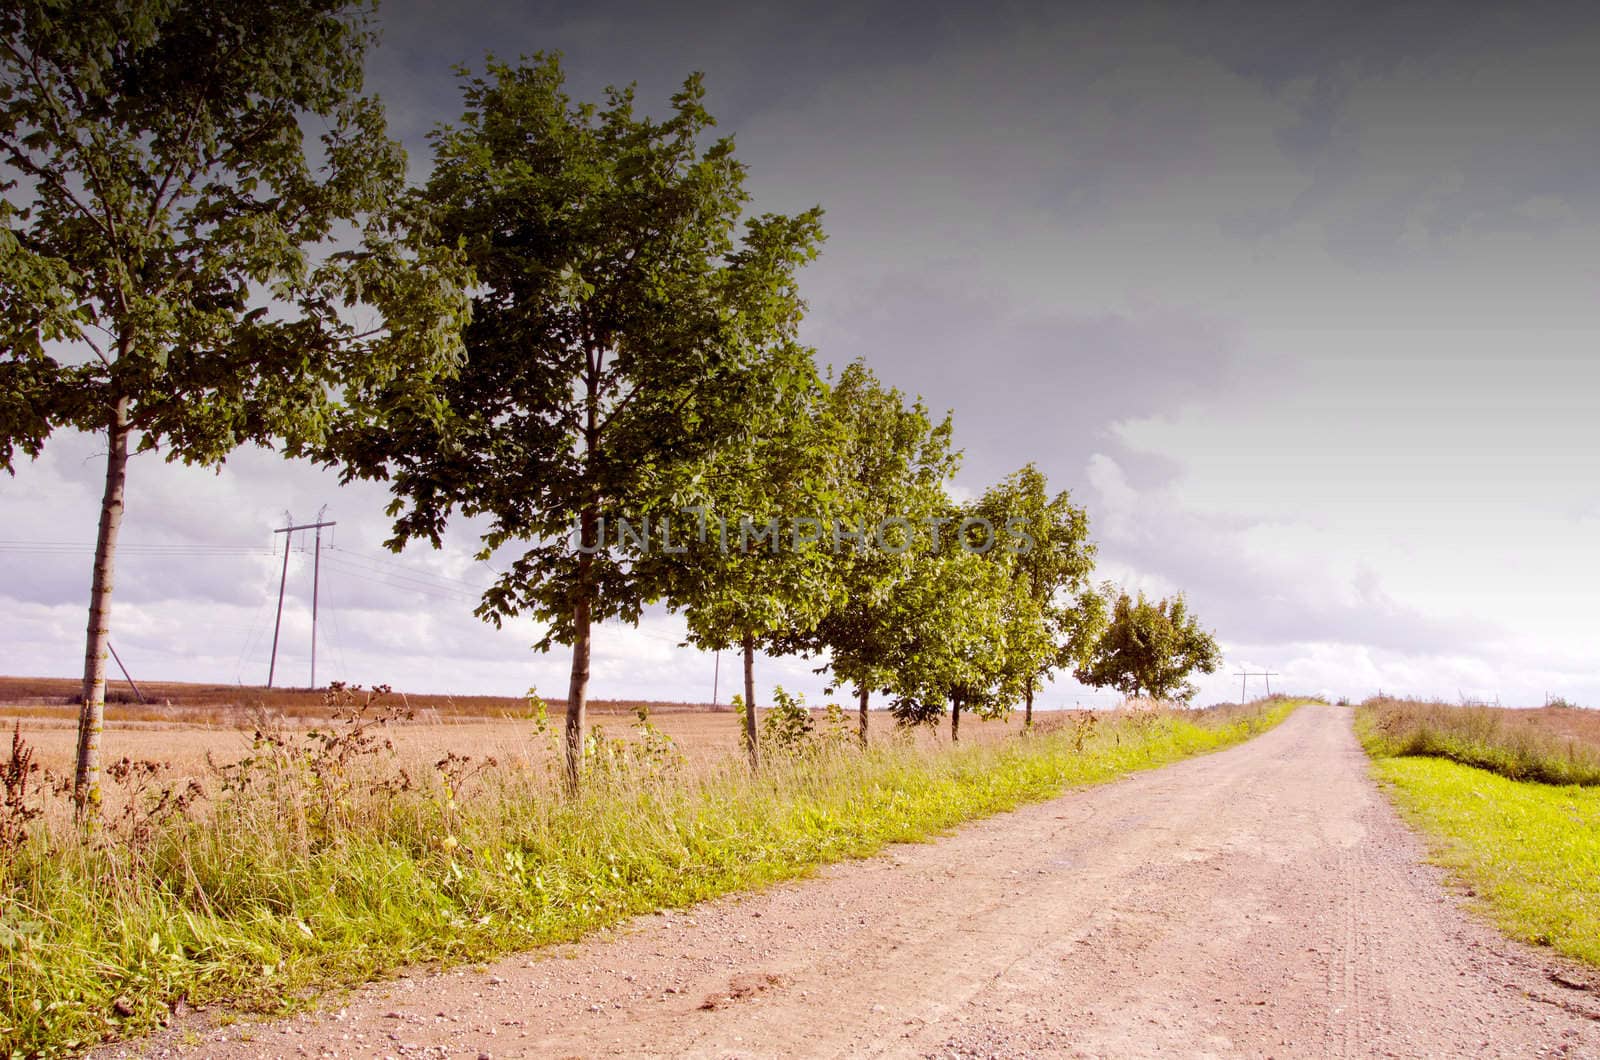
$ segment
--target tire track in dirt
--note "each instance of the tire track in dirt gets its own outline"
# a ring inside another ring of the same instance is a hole
[[[1546,953],[1512,943],[1465,913],[1371,782],[1346,709],[1307,706],[1276,729],[1239,747],[1085,790],[966,827],[950,837],[823,870],[816,878],[635,921],[583,943],[510,959],[482,971],[422,972],[357,991],[337,1012],[201,1033],[184,1047],[179,1032],[102,1055],[445,1057],[755,1056],[1449,1056],[1600,1057],[1600,998],[1552,982],[1552,972],[1579,984],[1595,977]]]

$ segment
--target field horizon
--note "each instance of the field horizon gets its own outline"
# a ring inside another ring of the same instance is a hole
[[[146,699],[142,703],[127,681],[107,682],[106,721],[201,720],[225,710],[246,711],[262,708],[290,717],[326,715],[325,699],[331,684],[316,687],[251,685],[179,680],[139,680],[138,687]],[[72,708],[61,715],[74,718],[82,681],[76,678],[0,675],[0,716],[10,716],[20,708],[25,717],[51,716],[37,713],[41,708]],[[529,695],[480,695],[392,688],[392,694],[417,711],[436,711],[442,716],[500,718],[509,713],[526,714],[530,711]],[[678,712],[732,712],[732,705],[663,700],[615,699],[589,699],[587,710],[597,714],[634,714],[642,704],[653,713]],[[565,698],[539,695],[551,715],[563,714],[566,706]]]

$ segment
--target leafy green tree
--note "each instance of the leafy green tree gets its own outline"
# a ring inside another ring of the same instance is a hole
[[[1085,509],[1074,505],[1065,490],[1050,498],[1047,477],[1031,462],[989,490],[974,504],[973,513],[995,529],[994,547],[985,555],[1005,565],[1011,577],[1020,583],[1023,597],[1015,602],[1008,617],[1008,665],[1017,672],[1008,675],[1008,684],[1020,684],[1025,707],[1025,724],[1031,725],[1035,690],[1054,670],[1082,664],[1105,624],[1105,600],[1090,583],[1095,554]]]
[[[907,621],[926,598],[917,592],[900,592],[930,552],[932,538],[944,532],[948,503],[943,487],[954,473],[960,456],[951,449],[952,428],[949,416],[935,423],[920,400],[908,403],[898,390],[886,388],[861,361],[849,364],[829,388],[826,415],[838,429],[832,480],[838,493],[836,509],[843,531],[833,573],[839,588],[833,607],[810,629],[793,633],[794,646],[804,651],[828,653],[827,667],[838,684],[854,686],[858,699],[860,741],[868,740],[870,694],[894,690],[897,656],[902,648]],[[880,527],[886,547],[877,547]],[[848,533],[861,534],[861,540],[843,538]]]
[[[1213,636],[1189,613],[1183,595],[1151,602],[1141,592],[1136,599],[1121,591],[1113,605],[1110,620],[1086,662],[1074,672],[1079,681],[1095,687],[1113,687],[1126,696],[1144,695],[1158,699],[1189,700],[1198,690],[1186,680],[1192,672],[1215,673],[1221,662],[1221,651]]]
[[[319,441],[344,388],[386,379],[411,388],[454,366],[467,307],[455,253],[430,239],[404,184],[405,154],[386,134],[381,106],[362,92],[362,62],[373,37],[365,7],[336,0],[194,0],[163,3],[18,1],[0,9],[0,342],[0,465],[11,471],[16,452],[36,456],[53,430],[64,426],[101,435],[107,454],[90,598],[75,783],[80,815],[99,805],[99,755],[114,567],[130,452],[161,451],[168,459],[215,466],[239,445],[283,443],[295,451]],[[307,151],[307,128],[320,130],[320,143]]]
[[[1010,679],[1023,670],[1007,664],[1009,626],[1020,610],[1030,607],[1023,591],[1002,565],[989,560],[986,553],[963,547],[949,534],[938,551],[924,553],[908,578],[894,590],[899,639],[888,659],[893,674],[891,688],[896,697],[892,711],[903,724],[932,724],[949,709],[952,741],[959,741],[960,714],[965,710],[986,718],[1004,717],[1021,686]]]
[[[626,535],[694,500],[708,460],[748,439],[753,408],[786,378],[802,387],[809,374],[772,356],[791,343],[803,308],[795,287],[795,270],[815,255],[821,237],[820,210],[750,219],[737,240],[747,196],[731,139],[700,146],[713,117],[703,108],[701,78],[689,77],[661,121],[635,114],[632,88],[607,90],[604,107],[569,100],[558,58],[538,56],[515,66],[491,60],[483,77],[462,73],[466,110],[459,123],[434,133],[436,166],[426,190],[447,241],[459,241],[478,278],[464,366],[439,392],[445,415],[401,410],[383,424],[351,424],[331,453],[351,475],[389,479],[396,520],[392,548],[419,537],[437,543],[452,514],[484,518],[483,554],[515,542],[522,550],[482,600],[477,613],[493,622],[524,611],[551,625],[538,649],[560,643],[573,648],[564,737],[568,786],[580,781],[593,623],[613,617],[636,622],[644,605],[672,589],[660,565],[641,561],[649,547]]]
[[[684,611],[691,642],[705,650],[740,649],[743,658],[745,743],[753,769],[759,765],[759,742],[756,738],[754,659],[758,647],[776,655],[798,650],[798,635],[806,635],[841,598],[840,556],[831,530],[842,498],[832,479],[840,438],[839,423],[829,414],[827,389],[814,374],[810,352],[796,345],[770,351],[767,362],[785,365],[791,384],[773,384],[779,373],[765,373],[773,393],[751,410],[746,440],[712,459],[697,484],[699,524],[677,552],[658,547],[651,555],[656,564],[668,566],[669,598]],[[793,386],[811,370],[809,385]]]

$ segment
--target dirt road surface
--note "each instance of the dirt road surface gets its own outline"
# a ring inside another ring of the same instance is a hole
[[[483,970],[422,973],[357,991],[336,1010],[267,1024],[247,1024],[165,1037],[108,1054],[343,1057],[854,1056],[1004,1057],[1025,1056],[1600,1056],[1600,995],[1582,985],[1594,975],[1506,939],[1465,912],[1369,778],[1346,709],[1308,707],[1252,743],[992,818],[931,844],[899,847],[871,860],[832,867],[810,880],[633,922],[585,943],[515,958]]]

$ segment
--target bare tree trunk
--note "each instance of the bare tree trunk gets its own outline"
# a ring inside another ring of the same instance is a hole
[[[959,721],[962,705],[962,699],[960,695],[955,695],[952,699],[951,730],[952,743],[959,742]]]
[[[1024,730],[1031,730],[1033,719],[1034,679],[1031,675],[1027,680],[1025,698],[1025,717]]]
[[[80,821],[91,820],[98,814],[101,801],[100,782],[100,744],[103,727],[108,644],[116,546],[123,514],[130,429],[127,398],[117,401],[108,428],[108,449],[103,497],[98,528],[87,631],[74,786],[75,813]]]
[[[870,689],[864,684],[858,688],[859,704],[859,740],[861,745],[864,749],[868,744],[869,718],[869,701]]]
[[[586,722],[587,695],[591,663],[594,554],[603,546],[603,524],[600,520],[598,492],[595,488],[596,450],[599,433],[599,383],[603,354],[592,342],[587,349],[586,396],[586,417],[584,431],[584,473],[589,490],[579,514],[578,539],[579,553],[577,598],[574,602],[571,674],[564,721],[565,781],[568,794],[575,797],[580,791]]]
[[[586,721],[587,692],[590,673],[592,638],[592,606],[590,595],[589,573],[592,568],[592,557],[586,554],[580,557],[579,578],[579,597],[574,606],[574,632],[570,681],[564,721],[564,743],[567,790],[574,795],[580,790]],[[596,523],[594,513],[585,511],[580,518],[580,543],[595,541]]]
[[[586,723],[587,689],[590,673],[591,650],[590,605],[588,599],[583,599],[575,606],[571,674],[564,723],[564,737],[566,782],[569,793],[576,794],[580,788],[583,751]]]
[[[754,639],[752,634],[746,633],[743,639],[744,708],[745,712],[744,723],[747,748],[752,771],[759,769],[759,754],[756,709],[754,691]]]

